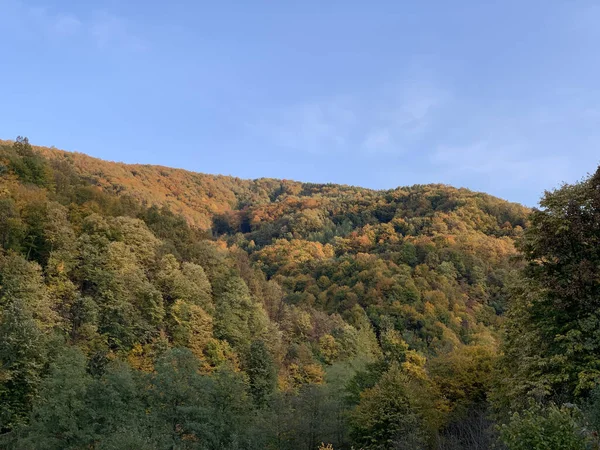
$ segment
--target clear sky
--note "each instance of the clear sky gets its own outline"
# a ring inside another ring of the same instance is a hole
[[[79,151],[110,160],[157,164],[248,178],[271,177],[387,188],[418,183],[441,182],[487,192],[534,206],[544,189],[581,178],[600,162],[600,2],[572,0],[433,1],[241,0],[236,1],[74,0],[0,0],[0,138],[10,139],[23,134],[36,144]]]

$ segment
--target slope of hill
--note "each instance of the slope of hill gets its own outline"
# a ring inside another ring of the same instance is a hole
[[[174,212],[183,215],[192,225],[207,229],[211,227],[215,215],[243,209],[248,206],[264,205],[292,198],[317,197],[320,204],[326,203],[324,199],[336,199],[347,207],[345,213],[350,206],[355,212],[362,207],[374,208],[372,221],[383,222],[396,215],[427,213],[429,208],[434,211],[457,209],[469,203],[495,219],[500,227],[506,224],[522,226],[528,210],[520,205],[504,201],[485,194],[443,185],[426,185],[380,191],[357,187],[327,184],[322,185],[285,180],[269,179],[246,180],[228,176],[203,174],[160,166],[140,164],[128,164],[106,161],[76,152],[68,152],[53,148],[34,146],[35,150],[50,160],[67,163],[81,176],[108,193],[130,195],[140,202],[150,205],[166,206]],[[287,209],[301,209],[306,206],[299,202],[288,205]],[[0,144],[10,145],[11,141],[0,141]],[[308,207],[315,210],[315,203],[309,203]],[[401,203],[404,209],[396,211]],[[274,208],[265,207],[265,213]]]
[[[498,340],[498,330],[507,299],[507,282],[519,267],[514,244],[526,223],[528,209],[487,195],[441,185],[425,185],[382,191],[335,185],[319,185],[271,179],[245,180],[153,166],[112,163],[77,154],[29,145],[26,140],[0,143],[0,308],[0,404],[0,429],[23,448],[36,448],[32,443],[56,439],[56,449],[67,445],[55,434],[56,421],[66,428],[71,447],[118,448],[118,436],[128,436],[137,448],[315,448],[319,442],[332,442],[336,448],[408,448],[459,448],[478,426],[482,449],[490,444],[494,432],[481,432]],[[81,423],[61,422],[63,404],[81,404]],[[65,378],[76,379],[81,389],[65,393],[57,390]],[[115,382],[113,404],[102,403],[100,391]],[[124,405],[131,415],[108,419]],[[236,404],[227,393],[233,389],[240,394]]]

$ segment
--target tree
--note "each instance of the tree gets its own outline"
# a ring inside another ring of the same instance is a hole
[[[27,428],[26,439],[20,443],[25,444],[24,448],[41,449],[77,449],[91,446],[97,437],[94,428],[94,417],[86,402],[86,393],[93,381],[90,375],[86,373],[86,358],[81,352],[74,348],[67,348],[59,354],[51,365],[49,375],[44,379],[40,391],[40,395],[33,410],[31,425]]]
[[[443,436],[446,441],[454,442],[462,448],[485,449],[491,447],[494,437],[493,423],[490,417],[490,410],[487,396],[494,382],[493,373],[496,356],[493,348],[478,346],[461,346],[454,351],[429,359],[428,371],[439,392],[443,393],[448,410],[446,416],[443,430]]]
[[[27,227],[22,218],[15,202],[12,198],[4,198],[0,200],[0,242],[3,249],[18,251],[20,250],[27,232]]]
[[[181,265],[173,255],[169,254],[162,258],[159,264],[160,269],[157,274],[156,278],[165,299],[169,303],[181,300],[191,304],[197,305],[211,312],[213,308],[210,283],[202,267],[196,264],[186,262]]]
[[[156,362],[156,373],[151,377],[150,404],[149,418],[151,425],[151,433],[161,448],[177,448],[182,445],[190,431],[189,424],[194,422],[198,416],[205,416],[205,402],[201,395],[203,389],[202,380],[198,373],[198,361],[188,349],[174,349],[169,351]]]
[[[227,340],[234,348],[243,352],[248,350],[253,339],[264,337],[268,326],[268,318],[262,307],[252,297],[245,282],[240,277],[234,277],[227,282],[224,290],[216,299],[215,326],[215,335],[219,338]]]
[[[157,327],[162,323],[165,313],[161,292],[149,281],[146,267],[156,248],[157,242],[155,237],[142,245],[139,241],[145,241],[150,232],[138,221],[105,219],[97,214],[90,214],[83,222],[83,232],[78,239],[78,266],[74,272],[83,293],[92,298],[98,306],[98,329],[107,339],[112,348],[129,349],[137,342],[145,342],[157,334]]]
[[[572,406],[558,407],[552,404],[545,408],[534,404],[521,413],[514,413],[510,418],[509,422],[500,427],[500,434],[503,442],[509,450],[554,450],[558,449],[573,450],[587,450],[587,439],[579,422],[581,413]]]
[[[255,449],[264,448],[263,444],[253,440],[249,432],[251,424],[250,406],[247,395],[247,386],[241,376],[225,368],[218,369],[213,376],[199,375],[198,370],[198,361],[188,349],[174,349],[169,351],[157,361],[156,372],[151,378],[151,383],[149,393],[149,419],[153,438],[159,448],[193,448],[212,450],[227,448],[234,449]]]
[[[148,436],[145,410],[141,395],[143,384],[138,382],[130,367],[120,362],[110,363],[102,377],[93,379],[87,372],[87,358],[75,347],[63,347],[59,351],[50,367],[49,372],[41,384],[39,395],[34,404],[29,426],[18,430],[20,437],[16,443],[15,448],[39,449],[117,448],[154,448]],[[115,446],[114,435],[120,436],[122,442]]]
[[[343,438],[345,430],[345,422],[339,422],[339,416],[342,399],[333,395],[327,387],[322,385],[307,384],[302,386],[296,391],[281,392],[274,397],[273,405],[267,417],[267,429],[273,440],[272,448],[285,450],[306,449],[316,449],[321,442],[332,442],[337,448],[348,443]]]
[[[32,403],[36,396],[41,374],[45,360],[47,333],[55,323],[55,315],[42,279],[41,269],[38,264],[29,262],[13,252],[0,255],[0,430],[7,431],[25,420],[29,413]]]
[[[365,449],[414,448],[412,449],[424,448],[427,440],[423,411],[418,409],[411,392],[416,387],[407,375],[401,371],[398,365],[394,363],[375,386],[363,392],[359,403],[351,414],[351,423],[355,440]],[[402,446],[405,444],[411,447]]]
[[[272,356],[269,352],[264,342],[260,340],[256,340],[251,343],[248,357],[246,371],[249,377],[249,382],[250,392],[254,399],[256,405],[261,406],[265,406],[276,386],[277,378],[276,367]]]
[[[168,326],[174,345],[180,347],[186,347],[192,350],[198,358],[202,358],[205,354],[207,346],[213,337],[213,319],[200,306],[181,300],[177,300],[170,308],[168,319]]]
[[[45,358],[45,341],[44,336],[22,302],[16,301],[4,307],[0,315],[0,432],[8,432],[16,426],[26,421],[33,401],[36,397]]]
[[[9,252],[6,254],[0,253],[0,307],[19,302],[27,311],[36,322],[40,329],[49,330],[56,324],[57,316],[53,309],[52,300],[49,296],[45,285],[41,267],[36,263],[27,261],[21,256],[13,252]]]
[[[495,360],[495,355],[493,349],[481,346],[463,346],[451,352],[429,360],[429,373],[449,402],[454,413],[457,417],[468,415],[471,409],[485,404],[487,400],[487,395],[493,382],[493,371]]]
[[[503,394],[512,404],[522,404],[527,395],[568,401],[583,395],[594,386],[600,375],[600,279],[597,274],[600,260],[600,167],[596,173],[580,183],[564,186],[559,189],[546,193],[540,204],[543,209],[535,210],[519,247],[527,264],[522,273],[522,279],[515,289],[515,295],[509,307],[504,353]]]
[[[14,171],[24,183],[32,183],[41,186],[51,187],[52,172],[46,161],[37,153],[33,149],[27,137],[18,136],[13,145],[16,154],[16,158],[12,158],[11,164]]]
[[[100,448],[110,447],[113,435],[117,434],[126,442],[130,442],[130,449],[136,448],[133,443],[137,443],[138,448],[151,448],[149,436],[144,397],[145,376],[133,370],[131,366],[121,361],[110,361],[102,377],[94,379],[86,391],[86,409],[98,437],[102,444]],[[127,444],[122,446],[116,448],[127,448]]]

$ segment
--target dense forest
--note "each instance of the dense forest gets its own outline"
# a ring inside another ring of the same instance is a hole
[[[111,163],[83,155],[29,145],[27,138],[0,142],[0,447],[11,449],[424,449],[597,449],[600,426],[600,250],[600,171],[579,183],[547,192],[534,210],[487,195],[444,185],[419,185],[382,191],[329,184],[313,184],[271,179],[246,180],[154,166]]]

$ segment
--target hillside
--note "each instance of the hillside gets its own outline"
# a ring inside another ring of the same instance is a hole
[[[408,448],[467,448],[464,439],[487,418],[491,368],[496,358],[502,317],[509,296],[508,284],[521,266],[514,244],[526,225],[528,209],[488,195],[442,185],[423,185],[380,191],[337,185],[320,185],[269,179],[249,180],[201,174],[155,166],[111,163],[80,154],[32,146],[25,140],[0,142],[0,277],[0,336],[0,399],[3,405],[0,428],[17,448],[36,448],[32,442],[55,439],[55,448],[66,448],[54,430],[58,420],[75,448],[118,448],[118,437],[131,439],[131,448],[266,448],[315,449],[320,442],[331,442],[335,448],[392,448]],[[412,413],[391,426],[379,422],[388,414],[381,409],[392,391],[398,408]],[[63,404],[81,404],[80,421],[61,422]],[[79,390],[62,392],[59,388],[64,379],[74,380]],[[115,397],[109,405],[100,401],[108,384]],[[495,437],[492,429],[478,437],[485,447]],[[109,419],[124,406],[131,414]],[[227,396],[230,390],[238,392],[237,400]]]
[[[395,214],[400,202],[413,211],[398,211],[399,215],[403,213],[416,214],[425,213],[428,208],[437,211],[444,209],[449,210],[464,207],[468,202],[492,217],[502,226],[507,222],[512,225],[523,225],[523,218],[527,213],[527,209],[517,204],[506,202],[489,195],[443,185],[427,185],[383,191],[375,191],[363,188],[328,184],[322,185],[284,180],[269,179],[245,180],[235,177],[203,174],[160,166],[140,164],[128,164],[106,161],[80,153],[63,151],[53,148],[34,146],[35,150],[47,158],[57,163],[64,162],[73,168],[79,175],[108,193],[130,195],[137,200],[148,205],[166,206],[175,213],[183,215],[191,225],[206,229],[212,227],[214,216],[250,207],[284,201],[289,198],[319,197],[318,207],[331,205],[324,199],[333,199],[356,210],[365,206],[376,207],[368,203],[377,203],[378,210],[373,211],[374,221],[385,222]],[[306,207],[301,203],[289,205],[288,209]],[[420,196],[433,203],[419,205]],[[10,145],[12,141],[0,141],[0,144]],[[307,205],[311,209],[316,209],[314,204]]]

